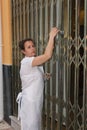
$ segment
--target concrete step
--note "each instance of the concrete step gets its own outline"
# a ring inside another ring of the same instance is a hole
[[[11,119],[11,127],[15,129],[13,130],[21,130],[21,124],[19,120],[18,121],[17,117],[13,116],[8,117]]]
[[[7,122],[3,120],[3,121],[0,122],[0,130],[14,130]]]

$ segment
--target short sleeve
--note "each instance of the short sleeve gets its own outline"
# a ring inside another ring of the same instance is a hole
[[[32,63],[35,57],[29,57],[28,59],[27,57],[25,62],[31,67],[32,67]]]
[[[26,75],[31,73],[32,69],[32,62],[35,57],[25,57],[21,62],[20,74],[22,75]]]
[[[25,65],[29,64],[27,65],[32,66],[32,62],[35,57],[25,57],[21,62],[21,64],[27,64]]]

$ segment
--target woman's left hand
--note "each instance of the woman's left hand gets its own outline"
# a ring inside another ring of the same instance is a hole
[[[46,72],[44,75],[45,80],[49,80],[52,75],[51,74]]]

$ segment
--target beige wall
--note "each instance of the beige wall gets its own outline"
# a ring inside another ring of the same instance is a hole
[[[12,27],[11,20],[11,0],[0,0],[1,2],[1,9],[2,23],[2,45],[3,43],[2,52],[2,63],[5,65],[11,65],[12,63],[12,34],[11,25]]]
[[[4,114],[3,109],[3,81],[2,68],[2,32],[1,27],[2,29],[1,22],[1,0],[0,1],[0,121],[4,120],[3,119]]]

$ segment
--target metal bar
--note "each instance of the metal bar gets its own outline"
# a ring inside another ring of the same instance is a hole
[[[38,42],[39,44],[37,46],[38,46],[38,53],[42,54],[43,53],[43,49],[44,49],[44,44],[43,44],[43,40],[45,40],[43,39],[43,23],[42,22],[43,22],[43,1],[40,1],[40,0],[38,1],[38,7],[37,7],[37,11],[38,11],[38,40],[39,42]],[[45,104],[45,98],[43,103],[43,114],[42,114],[42,119],[43,119],[43,130],[45,129],[45,122],[46,122],[46,118],[45,117],[46,117],[46,113],[45,112],[46,109],[45,109],[47,107],[45,106],[46,104]],[[45,91],[44,91],[44,95],[45,95]],[[45,26],[45,25],[44,25]],[[43,66],[44,67],[44,66]],[[44,90],[45,90],[45,89]]]
[[[68,17],[67,20],[68,18],[67,22],[68,26],[67,29],[68,27],[67,32],[67,68],[66,72],[67,70],[66,75],[67,77],[66,86],[67,84],[66,89],[66,94],[67,92],[66,99],[67,103],[66,114],[67,115],[66,120],[66,129],[69,130],[70,124],[69,125],[70,115],[70,93],[71,79],[70,81],[71,68],[69,60],[71,59],[69,59],[70,57],[70,52],[69,54],[70,46],[70,26],[71,28],[70,23],[70,15],[71,17],[70,13],[71,15],[71,10],[70,5],[71,7],[72,0],[67,0],[67,4],[68,8],[67,6],[68,10],[67,8],[68,13]],[[70,123],[71,123],[71,122],[70,121]]]
[[[60,28],[61,26],[61,20],[60,15],[61,17],[60,13],[61,15],[61,8],[60,10],[61,5],[60,4],[60,0],[59,1],[57,0],[56,5],[56,27]],[[58,91],[59,87],[58,89],[59,85],[59,62],[57,59],[56,64],[56,98],[60,98],[58,96]],[[59,60],[60,49],[59,48],[59,44],[57,44],[56,47],[56,52],[58,57],[57,57]],[[57,121],[59,119],[58,110],[58,101],[56,105]],[[57,123],[57,129],[59,127],[59,123]],[[56,40],[58,40],[58,35],[57,38]],[[59,42],[58,41],[58,43],[59,43]]]
[[[18,42],[19,38],[19,2],[20,1],[16,0],[16,21],[17,19],[16,23],[17,21],[17,25],[16,32],[17,34],[16,37],[17,35],[16,39]],[[18,54],[18,51],[17,52]]]
[[[45,34],[44,41],[46,45],[47,40],[48,28],[48,0],[45,0],[45,32],[44,36]],[[45,95],[47,95],[47,82],[45,82],[45,87],[46,85],[45,90]],[[47,62],[45,65],[45,70],[47,73]],[[47,99],[46,98],[45,102],[46,100],[45,105],[47,111]],[[46,23],[47,23],[47,24],[46,25]]]
[[[40,44],[40,48],[41,46],[40,51],[40,53],[42,53],[44,48],[43,40],[44,42],[43,33],[43,19],[44,21],[43,16],[43,1],[40,1],[40,35],[39,33],[40,37],[39,36]]]
[[[50,100],[50,94],[49,93],[50,91],[50,87],[48,82],[46,82],[45,85],[45,94],[47,98],[45,100],[46,116],[46,128],[47,130],[51,129],[50,126],[50,117],[49,119],[50,115],[50,103],[49,98]],[[45,0],[45,39],[44,37],[45,45],[47,44],[49,30],[48,29],[48,16],[49,18],[48,13],[48,0]],[[47,62],[45,65],[45,72],[49,71],[48,70],[48,68],[49,64]]]
[[[26,17],[27,21],[26,19],[27,23],[27,32],[26,36],[29,37],[30,37],[30,31],[28,30],[30,30],[29,26],[30,22],[30,15],[29,14],[30,10],[30,6],[28,5],[30,5],[30,1],[28,0],[27,0],[26,5]]]
[[[53,101],[51,101],[51,107],[50,105],[51,115],[51,130],[54,130],[55,128],[55,102]],[[54,13],[54,0],[51,0],[50,11],[51,15],[50,13],[50,28],[54,27],[53,26],[53,21],[54,17],[53,19]],[[56,92],[55,87],[53,84],[53,79],[51,76],[50,81],[50,96],[53,97],[55,96],[55,90]],[[53,55],[52,58],[50,61],[50,72],[52,75],[53,71]]]
[[[19,73],[19,59],[18,61],[19,57],[19,51],[17,51],[17,49],[20,37],[20,32],[19,34],[20,30],[20,28],[18,27],[20,27],[19,24],[20,26],[19,15],[20,10],[19,12],[20,5],[19,7],[20,4],[19,1],[20,0],[16,1],[16,7],[17,5],[16,12],[16,19],[17,21],[16,20],[17,24],[16,35],[17,33],[16,42],[16,56],[17,58],[18,56],[18,60],[16,57],[16,72],[18,71]],[[19,91],[20,88],[19,81],[19,75],[16,73],[16,79],[17,77],[16,81],[17,79],[16,85],[16,87]]]
[[[78,97],[79,83],[79,48],[78,50],[79,46],[78,48],[79,44],[79,12],[80,2],[77,0],[75,2],[75,11],[76,9],[75,16],[75,38],[76,44],[75,59],[75,64],[76,62],[75,67],[75,82],[74,97],[74,107],[75,105],[74,114],[74,126],[75,130],[79,129],[78,128],[77,125],[78,119],[77,115],[78,111]]]
[[[23,33],[22,28],[23,30],[22,23],[23,25],[22,20],[22,12],[23,14],[22,10],[22,6],[21,2],[22,4],[21,0],[19,0],[20,7],[19,12],[19,20],[20,22],[19,27],[20,31],[19,29],[20,39],[19,37],[20,41],[23,37],[22,36],[22,31]]]
[[[56,27],[59,27],[59,20],[58,20],[60,15],[59,14],[59,1],[57,1],[56,4]],[[56,73],[56,98],[58,98],[58,78],[57,80],[58,76],[58,73]],[[59,56],[59,45],[56,45],[56,50],[57,56]],[[58,59],[56,62],[56,72],[58,72]],[[58,103],[56,106],[56,111],[58,114]],[[57,38],[58,40],[58,35]],[[60,57],[56,57],[58,58]]]
[[[84,68],[83,73],[84,77],[83,86],[83,119],[82,117],[83,123],[83,128],[81,129],[86,130],[87,128],[87,121],[86,123],[87,119],[87,51],[86,53],[87,45],[87,41],[86,37],[87,33],[87,0],[84,0],[84,7],[85,5],[84,10]]]
[[[48,32],[49,34],[48,25],[48,0],[45,0],[45,40],[47,43],[48,37]]]
[[[23,10],[23,38],[27,37],[26,36],[26,23],[25,10],[25,0],[21,1],[24,2],[22,4],[23,8],[22,6]]]
[[[13,25],[13,59],[14,57],[13,64],[13,76],[14,78],[12,83],[14,84],[12,85],[16,86],[16,81],[15,83],[16,79],[16,75],[15,71],[16,73],[16,68],[15,63],[16,65],[15,61],[16,53],[16,1],[14,2],[13,0],[13,22],[14,20]],[[15,88],[14,86],[13,88],[13,97],[14,95],[13,104],[13,110],[14,116],[17,112],[17,106],[15,105],[15,101],[16,95]]]
[[[18,13],[17,15],[18,9],[18,1],[16,0],[15,3],[15,28],[16,26],[15,33],[15,40],[16,38],[15,45],[15,54],[14,58],[15,62],[14,67],[15,65],[15,72],[17,71],[17,57],[16,59],[17,55],[17,47],[18,35],[17,37],[18,33]],[[17,73],[15,73],[15,80],[16,81],[15,84],[15,89],[16,87],[15,92],[15,97],[16,99],[17,89]],[[17,106],[15,106],[16,108],[16,113],[17,111]]]
[[[37,44],[36,43],[37,53],[38,56],[39,52],[39,18],[40,20],[39,13],[39,4],[38,0],[36,0],[34,5],[35,5],[34,10],[34,14],[35,16],[34,17],[35,21],[34,19],[35,22],[34,27],[35,25],[35,29],[33,30],[35,30],[35,34],[34,38]]]
[[[59,101],[63,99],[60,98],[60,87],[61,85],[60,84],[61,80],[60,82],[61,79],[60,70],[61,72],[60,67],[60,61],[61,63],[60,59],[61,61],[60,55],[61,51],[60,50],[61,45],[60,41],[61,43],[60,38],[58,35],[56,40],[59,40],[57,41],[58,43],[56,46],[56,51],[58,58],[57,56],[58,60],[57,58],[58,62],[56,60],[56,96],[58,99],[56,107],[56,112],[58,113],[57,116],[58,121],[57,124],[57,129],[61,130],[62,128],[61,124],[62,126],[62,118],[61,120],[62,116],[62,109],[60,108],[61,104],[60,105],[61,102]],[[63,1],[62,0],[58,0],[57,2],[56,0],[56,25],[60,30],[62,26],[62,20],[61,22],[62,18],[62,3]],[[61,113],[60,111],[61,109]]]
[[[31,34],[31,38],[33,38],[34,34],[34,27],[33,29],[34,21],[34,5],[33,0],[31,0],[30,5],[30,11],[31,17],[30,17],[31,19],[30,23],[31,27],[31,31],[30,29]]]

